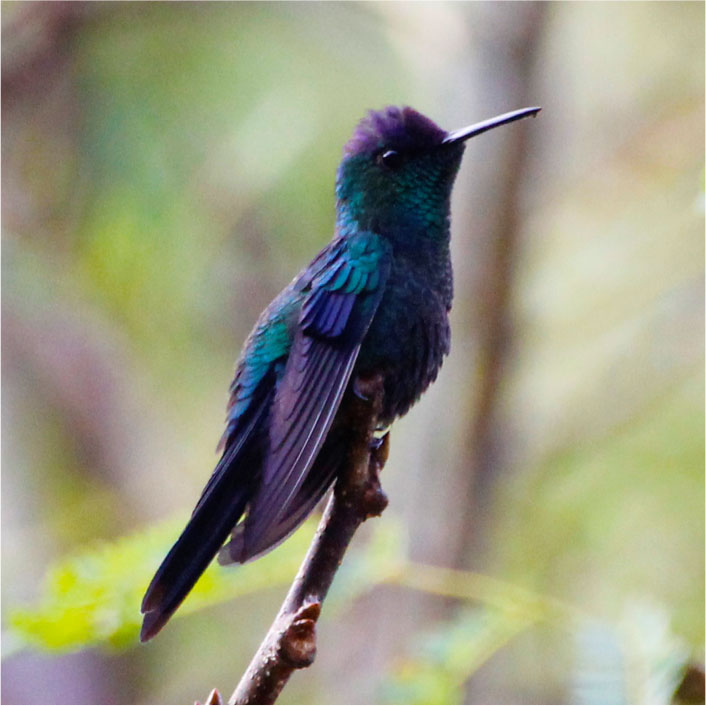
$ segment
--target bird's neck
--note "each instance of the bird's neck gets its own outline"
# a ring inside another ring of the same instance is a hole
[[[347,237],[363,231],[371,231],[385,238],[391,244],[395,263],[393,270],[400,273],[415,274],[423,278],[432,289],[436,290],[450,309],[453,292],[452,270],[450,255],[450,219],[448,206],[437,215],[431,214],[426,220],[401,216],[395,219],[381,218],[355,218],[344,202],[339,202],[337,212],[336,237]]]
[[[440,204],[438,208],[421,211],[403,207],[398,209],[386,209],[378,211],[362,212],[348,201],[339,200],[337,206],[336,235],[342,237],[349,236],[362,231],[374,232],[389,241],[395,254],[411,260],[423,262],[436,262],[448,256],[450,237],[450,220],[448,203]]]

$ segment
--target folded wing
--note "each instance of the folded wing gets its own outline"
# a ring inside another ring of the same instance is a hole
[[[335,242],[329,260],[312,281],[301,311],[296,332],[283,377],[279,384],[270,420],[269,445],[261,483],[248,511],[241,543],[241,562],[268,549],[274,528],[283,523],[283,518],[299,516],[302,507],[311,505],[311,496],[300,493],[333,420],[345,391],[363,339],[381,299],[390,269],[390,254],[385,242],[372,233],[363,233]]]

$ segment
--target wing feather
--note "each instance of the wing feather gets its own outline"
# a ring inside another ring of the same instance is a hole
[[[275,398],[270,427],[270,443],[260,487],[249,509],[245,524],[242,553],[249,556],[260,553],[283,518],[292,513],[290,505],[295,502],[328,432],[346,388],[364,336],[381,299],[390,266],[389,251],[376,235],[362,234],[358,238],[338,243],[332,259],[312,282],[311,289],[303,305],[287,364]]]
[[[258,558],[287,539],[309,515],[331,486],[345,458],[346,447],[345,439],[338,438],[331,441],[329,435],[306,478],[290,504],[287,512],[282,516],[277,524],[271,525],[261,543],[262,548],[255,554],[248,553],[245,542],[245,524],[242,523],[236,527],[231,539],[221,550],[217,560],[223,565],[248,562]]]

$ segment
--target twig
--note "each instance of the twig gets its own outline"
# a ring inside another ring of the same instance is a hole
[[[220,694],[218,689],[214,688],[210,693],[205,702],[205,706],[221,706],[223,702]],[[196,702],[195,706],[199,706],[200,702]]]
[[[387,436],[376,448],[373,435],[381,408],[383,391],[382,381],[379,376],[368,380],[359,380],[357,386],[360,397],[350,393],[342,406],[347,410],[346,426],[350,431],[350,444],[345,468],[339,477],[309,550],[275,620],[230,699],[229,704],[274,704],[293,671],[311,665],[316,655],[316,624],[322,605],[349,543],[360,524],[369,517],[381,515],[388,502],[379,482],[379,474],[387,458],[388,445]]]

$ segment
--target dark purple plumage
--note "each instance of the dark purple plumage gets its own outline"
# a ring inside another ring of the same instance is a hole
[[[389,106],[380,111],[371,111],[357,125],[352,136],[345,145],[343,151],[344,157],[367,152],[373,152],[383,147],[400,151],[419,151],[439,145],[447,133],[431,120],[410,107]]]

